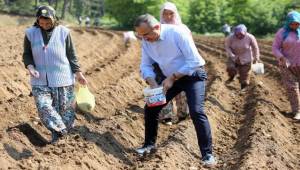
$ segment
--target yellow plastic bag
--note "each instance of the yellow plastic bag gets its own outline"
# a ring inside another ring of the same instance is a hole
[[[90,92],[87,86],[80,86],[76,92],[76,99],[77,105],[79,109],[80,110],[84,112],[91,113],[95,106],[95,99],[94,95]]]

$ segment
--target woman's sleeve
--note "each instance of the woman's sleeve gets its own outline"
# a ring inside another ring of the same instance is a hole
[[[26,69],[28,65],[32,65],[35,66],[32,53],[31,43],[25,34],[24,41],[24,45],[23,58],[23,62]]]
[[[279,30],[276,34],[274,39],[272,47],[272,52],[274,56],[275,54],[276,58],[279,58],[284,57],[283,53],[281,51],[283,38],[282,34],[282,30]]]
[[[72,72],[75,73],[80,71],[80,67],[78,63],[78,59],[77,58],[75,49],[72,41],[71,36],[69,33],[66,39],[66,54],[70,64]]]

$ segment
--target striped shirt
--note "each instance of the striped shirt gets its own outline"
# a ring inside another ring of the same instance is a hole
[[[70,31],[65,27],[61,26],[58,26],[54,28],[51,38],[46,46],[44,43],[42,35],[40,28],[36,27],[32,27],[26,30],[26,35],[31,44],[33,58],[36,70],[38,71],[40,75],[39,78],[31,77],[31,85],[46,85],[50,87],[59,87],[68,86],[74,84],[75,82],[74,76],[72,72],[70,64],[66,55],[66,46],[65,41]]]

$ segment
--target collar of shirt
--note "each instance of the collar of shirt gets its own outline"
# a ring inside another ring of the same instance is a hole
[[[164,24],[161,24],[160,27],[160,33],[159,40],[164,40],[165,38],[165,29]]]

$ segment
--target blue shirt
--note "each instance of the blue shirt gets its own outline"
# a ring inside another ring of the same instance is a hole
[[[165,76],[169,76],[176,72],[181,73],[185,75],[191,75],[196,69],[205,64],[204,60],[199,54],[192,37],[186,30],[179,26],[166,24],[161,24],[161,31],[160,36],[158,40],[154,42],[149,42],[145,40],[142,40],[142,59],[140,67],[143,79],[150,77],[155,78],[155,73],[154,73],[152,64],[156,62],[159,66]]]

